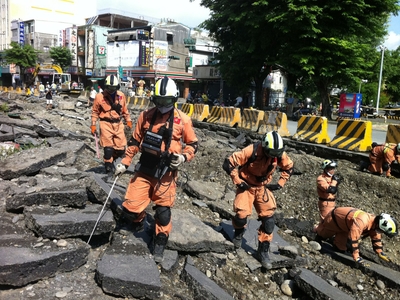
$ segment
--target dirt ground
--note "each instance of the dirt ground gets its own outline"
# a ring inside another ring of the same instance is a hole
[[[276,282],[276,277],[287,277],[286,269],[267,271],[258,269],[253,274],[234,251],[224,258],[210,253],[204,253],[194,257],[196,267],[209,274],[212,279],[236,299],[310,299],[301,292],[297,292],[291,297],[284,295]],[[223,159],[236,150],[226,144],[236,138],[224,133],[195,128],[201,145],[194,161],[185,164],[180,173],[181,186],[178,190],[178,200],[174,207],[187,210],[196,215],[209,225],[217,227],[221,220],[216,213],[209,209],[200,208],[191,204],[193,199],[184,194],[183,188],[185,180],[196,180],[206,182],[215,182],[234,190],[232,182],[222,169]],[[351,206],[376,214],[383,212],[391,214],[396,220],[400,220],[400,209],[399,178],[393,180],[357,171],[357,164],[344,160],[338,160],[338,172],[343,179],[339,187],[338,206]],[[314,250],[293,232],[282,229],[281,236],[298,248],[303,257],[307,258],[308,268],[326,280],[330,280],[339,283],[339,288],[356,299],[400,299],[398,290],[377,284],[377,279],[363,273],[359,270],[345,265],[332,259],[326,255]],[[278,205],[278,211],[284,218],[302,220],[317,223],[318,217],[316,179],[321,172],[320,165],[323,158],[310,155],[292,148],[287,148],[287,153],[295,164],[296,174],[292,176],[282,190],[274,192]],[[104,294],[93,280],[96,260],[106,245],[100,245],[92,250],[88,263],[76,271],[60,275],[17,289],[0,289],[0,298],[5,299],[114,299],[114,297]],[[88,136],[86,142],[92,149],[96,148],[94,140],[90,138],[90,109],[85,107],[86,101],[82,101],[84,105],[74,111],[64,113],[85,117],[85,121],[61,116],[53,111],[46,111],[44,100],[37,103],[19,100],[17,103],[22,114],[31,113],[38,119],[46,119],[58,128],[70,130]],[[161,273],[163,288],[163,299],[194,299],[190,289],[179,280],[179,269],[171,273]],[[399,236],[392,239],[383,236],[384,250],[396,265],[400,265],[400,251]],[[80,156],[76,165],[81,171],[99,166],[99,162],[95,159],[93,152],[86,151],[85,155]],[[361,242],[367,248],[371,249],[371,242],[367,239]],[[123,176],[120,185],[128,184],[129,176]],[[137,117],[137,112],[132,112],[134,123]],[[182,256],[180,266],[184,265]]]

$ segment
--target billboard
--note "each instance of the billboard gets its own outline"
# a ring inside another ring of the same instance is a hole
[[[339,113],[338,114],[339,117],[356,118],[360,118],[361,112],[362,98],[362,94],[358,93],[357,94],[353,93],[354,94],[341,94],[340,97]]]

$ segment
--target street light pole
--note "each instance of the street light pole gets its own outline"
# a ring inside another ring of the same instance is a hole
[[[377,100],[376,107],[376,112],[378,113],[380,97],[381,86],[382,76],[383,64],[384,56],[384,52],[386,48],[382,45],[380,45],[381,53],[382,51],[381,59],[380,72],[378,88]]]
[[[358,93],[362,92],[361,91],[361,84],[363,83],[367,83],[368,81],[369,80],[362,79],[360,82],[359,88],[359,92]]]

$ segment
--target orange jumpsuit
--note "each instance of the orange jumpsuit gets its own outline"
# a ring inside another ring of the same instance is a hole
[[[322,221],[331,210],[335,208],[336,200],[336,195],[327,191],[332,186],[336,186],[337,182],[332,183],[332,177],[323,172],[317,179],[317,192],[319,197],[318,206],[320,214],[320,221]]]
[[[229,158],[229,164],[235,168],[231,171],[230,176],[235,185],[239,184],[244,181],[252,188],[247,190],[237,189],[233,208],[238,218],[242,219],[246,218],[252,214],[252,205],[255,208],[259,218],[268,217],[272,217],[276,209],[276,202],[273,193],[264,186],[271,182],[273,174],[278,166],[282,169],[278,183],[282,188],[290,177],[293,169],[293,162],[284,151],[282,158],[272,158],[265,155],[261,143],[257,143],[248,146],[241,150],[232,154]],[[258,239],[261,243],[272,241],[273,233],[267,233],[263,230],[261,225],[258,231]],[[253,155],[254,145],[258,145],[255,153],[256,155],[254,162],[247,163]],[[237,228],[233,221],[233,227]]]
[[[345,251],[347,250],[346,244],[348,239],[350,240],[352,247],[352,255],[355,262],[359,257],[359,239],[368,236],[370,237],[374,251],[379,254],[379,253],[383,252],[383,248],[381,240],[381,234],[375,230],[376,226],[375,220],[376,216],[351,207],[338,207],[333,210],[325,217],[324,221],[319,224],[316,230],[318,235],[325,239],[335,236],[334,241],[334,245],[339,249]]]
[[[121,119],[121,115],[125,120],[126,122],[131,121],[131,118],[127,108],[125,95],[121,92],[117,90],[113,105],[121,105],[119,114],[111,105],[111,97],[109,101],[105,98],[104,93],[98,93],[95,98],[93,103],[91,119],[92,119],[92,125],[95,125],[97,120],[100,119],[100,143],[103,148],[112,148],[115,150],[124,150],[127,143],[124,131],[124,125]],[[104,158],[104,162],[113,162],[113,157],[109,158]]]
[[[182,154],[186,157],[186,161],[191,161],[194,157],[197,150],[197,138],[194,131],[191,119],[184,113],[181,110],[175,109],[162,115],[156,107],[142,112],[139,116],[136,126],[128,145],[121,163],[128,166],[130,165],[134,156],[141,150],[143,157],[142,145],[147,131],[151,128],[151,132],[159,132],[160,128],[164,126],[168,128],[170,124],[169,120],[173,119],[173,130],[169,148],[165,149],[167,141],[163,139],[161,150],[171,153]],[[169,207],[173,207],[175,201],[177,172],[168,170],[161,179],[156,178],[146,174],[139,168],[131,179],[126,192],[125,199],[122,205],[130,212],[139,214],[135,222],[141,222],[145,216],[145,210],[151,200],[156,206]],[[166,226],[162,226],[156,219],[156,226],[155,231],[156,235],[163,233],[168,236],[172,228],[171,220]],[[154,158],[150,157],[146,160],[157,160],[156,155]],[[185,145],[183,150],[181,140]]]
[[[382,167],[384,163],[388,163],[388,168],[386,171],[386,175],[387,177],[391,176],[391,171],[390,164],[397,160],[400,163],[400,156],[396,154],[397,152],[396,148],[398,144],[390,143],[380,145],[376,146],[370,151],[369,157],[370,163],[368,170],[372,173],[376,173],[383,174],[383,169]]]

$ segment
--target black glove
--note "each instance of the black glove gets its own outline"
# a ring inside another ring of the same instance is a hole
[[[250,187],[247,183],[243,181],[244,182],[242,182],[239,184],[237,184],[237,187],[243,190],[247,190],[251,188]]]
[[[336,174],[332,176],[332,180],[338,181],[337,182],[337,184],[340,184],[342,180],[341,179],[338,175],[336,175]]]
[[[283,187],[278,184],[268,184],[270,185],[265,185],[265,187],[271,191],[279,190],[282,189],[282,188]]]

